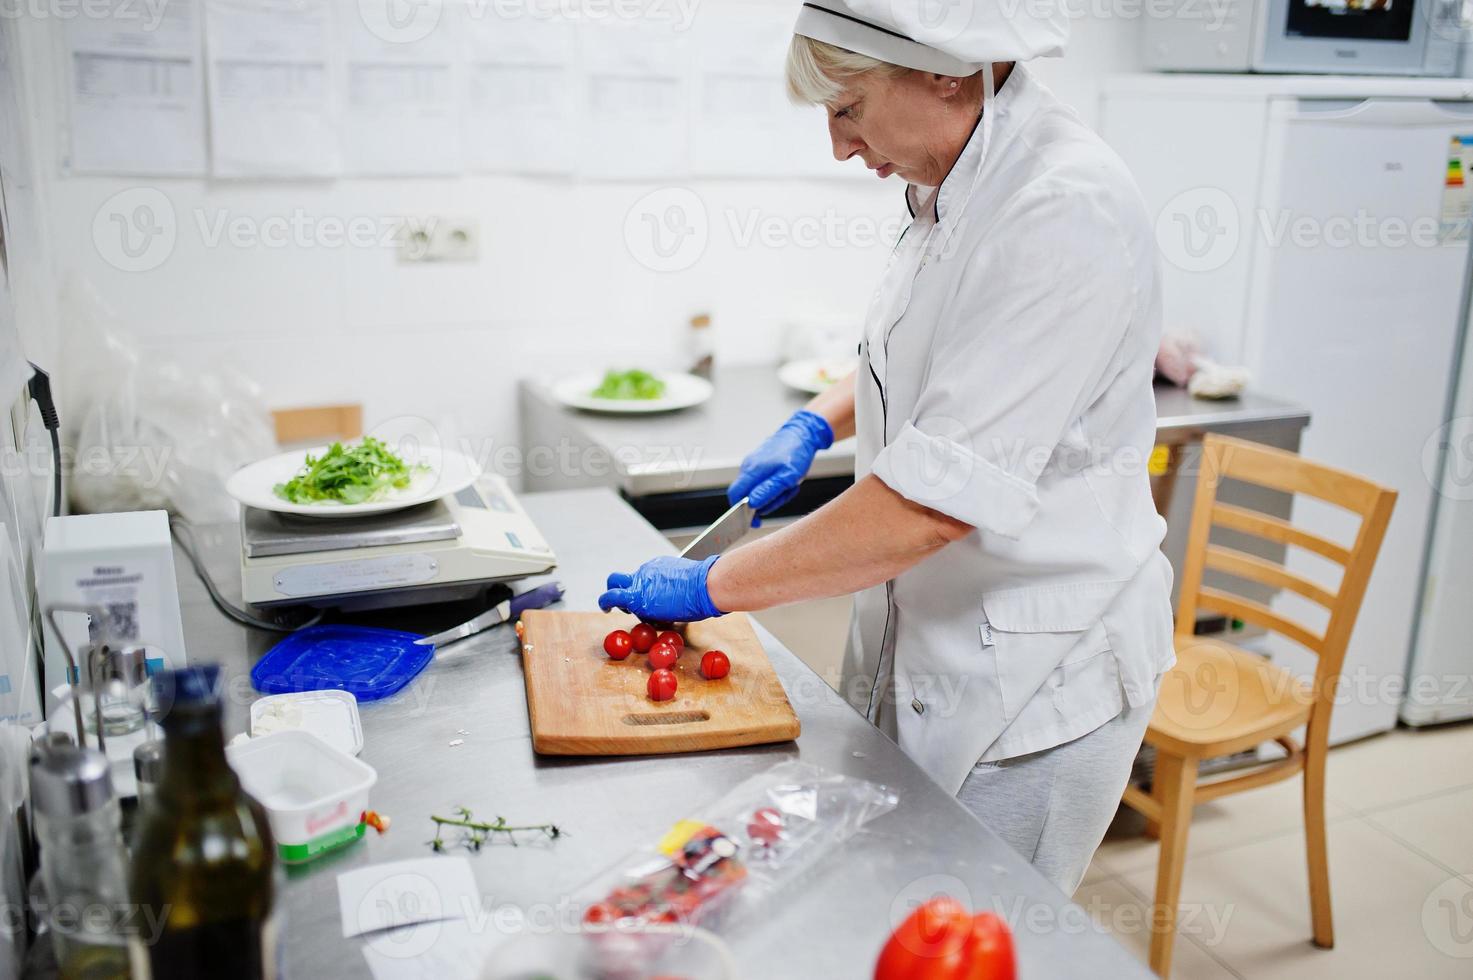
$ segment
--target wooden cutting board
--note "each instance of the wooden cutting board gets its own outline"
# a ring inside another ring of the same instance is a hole
[[[791,740],[799,736],[800,724],[746,614],[735,614],[687,625],[685,648],[673,669],[678,681],[675,698],[661,703],[648,699],[646,684],[651,672],[645,655],[633,653],[623,661],[614,661],[603,652],[602,640],[613,629],[630,629],[639,621],[623,613],[529,610],[523,614],[523,660],[534,750],[545,755],[659,754],[697,751]],[[732,666],[728,677],[711,682],[699,674],[701,654],[713,648],[726,652]]]

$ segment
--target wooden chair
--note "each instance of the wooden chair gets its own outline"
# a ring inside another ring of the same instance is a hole
[[[1133,785],[1125,791],[1124,803],[1147,817],[1147,834],[1161,838],[1149,965],[1161,978],[1169,975],[1188,831],[1195,803],[1264,786],[1302,773],[1313,939],[1320,948],[1334,945],[1327,859],[1324,794],[1328,732],[1335,690],[1348,643],[1397,493],[1349,473],[1313,463],[1285,451],[1211,434],[1204,438],[1201,469],[1180,584],[1175,640],[1178,663],[1165,677],[1145,742],[1157,751],[1150,794]],[[1271,515],[1217,502],[1218,485],[1227,478],[1334,503],[1361,518],[1353,544],[1347,548]],[[1209,609],[1283,635],[1315,653],[1318,659],[1312,687],[1260,656],[1217,639],[1192,635],[1198,609]],[[1338,586],[1331,590],[1275,562],[1208,541],[1214,526],[1309,550],[1344,567]],[[1328,622],[1321,635],[1257,601],[1202,584],[1205,569],[1303,596],[1328,610]],[[1283,747],[1288,756],[1230,777],[1198,785],[1198,763],[1205,759],[1242,752],[1271,740]],[[1306,725],[1303,747],[1290,734]]]
[[[284,447],[315,445],[332,441],[357,439],[362,433],[362,406],[358,404],[342,404],[275,410],[272,413],[277,442]]]

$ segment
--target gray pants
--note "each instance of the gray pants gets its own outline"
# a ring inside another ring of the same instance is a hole
[[[1125,711],[1114,719],[1080,738],[1039,752],[975,766],[957,793],[959,801],[1068,896],[1077,888],[1116,811],[1154,707],[1154,701]]]

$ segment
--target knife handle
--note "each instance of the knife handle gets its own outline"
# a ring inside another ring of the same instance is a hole
[[[563,599],[564,589],[560,582],[554,581],[542,585],[513,597],[510,601],[509,619],[515,621],[524,610],[541,608]]]

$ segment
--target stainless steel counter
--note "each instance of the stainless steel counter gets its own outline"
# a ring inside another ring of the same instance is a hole
[[[523,486],[531,491],[609,485],[630,497],[725,488],[737,474],[740,461],[809,397],[784,386],[771,365],[724,368],[715,374],[715,394],[706,404],[679,412],[637,416],[606,415],[571,409],[558,402],[544,382],[530,378],[521,382],[520,401],[522,447],[526,457]],[[1162,442],[1187,441],[1205,431],[1232,432],[1287,424],[1297,431],[1308,422],[1308,412],[1297,406],[1251,392],[1227,401],[1199,401],[1180,388],[1157,387],[1158,431]],[[853,475],[854,441],[846,440],[817,455],[808,479]]]
[[[677,820],[747,777],[789,757],[886,784],[900,794],[900,807],[876,821],[812,874],[774,898],[770,913],[728,936],[746,977],[867,977],[896,910],[942,890],[978,908],[995,907],[1013,921],[1022,977],[1149,977],[1123,948],[1088,925],[1088,918],[919,770],[764,629],[757,629],[804,727],[794,744],[684,756],[598,759],[538,758],[531,749],[521,667],[513,633],[504,626],[467,641],[435,661],[400,696],[361,706],[366,743],[361,758],[379,772],[371,804],[394,819],[393,829],[290,873],[284,892],[286,975],[316,979],[366,975],[360,940],[341,939],[335,877],[342,871],[405,858],[429,857],[430,816],[460,806],[518,823],[556,821],[568,834],[552,844],[490,847],[469,857],[488,910],[516,907],[531,916],[567,913],[566,895],[635,846],[651,843]],[[524,495],[524,504],[557,552],[569,608],[591,608],[608,571],[671,549],[668,542],[607,489]],[[227,728],[243,730],[252,699],[249,668],[278,637],[244,629],[218,614],[182,556],[176,558],[189,657],[221,662],[230,683]],[[227,595],[238,598],[238,531],[233,525],[217,525],[198,532],[205,560]],[[421,631],[450,625],[445,616],[405,610],[377,622]]]

